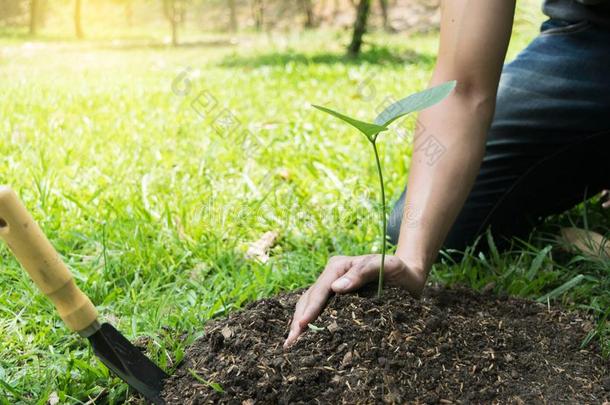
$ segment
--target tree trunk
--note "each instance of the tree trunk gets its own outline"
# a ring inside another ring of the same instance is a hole
[[[333,14],[333,18],[337,17],[340,13],[341,9],[340,0],[334,0],[334,6],[332,16]]]
[[[228,0],[229,9],[230,13],[230,30],[235,33],[238,29],[237,8],[236,4],[236,0]]]
[[[381,10],[382,14],[383,24],[384,30],[389,31],[390,31],[389,16],[389,7],[388,0],[379,0]]]
[[[173,47],[178,45],[178,29],[180,14],[177,8],[176,0],[163,0],[163,11],[164,15],[170,24],[172,43]]]
[[[31,0],[30,3],[30,21],[29,32],[32,36],[37,34],[38,24],[39,11],[39,7],[40,5],[39,0]]]
[[[253,12],[255,24],[255,26],[258,31],[262,30],[264,23],[264,0],[253,0]]]
[[[81,9],[82,7],[81,0],[75,0],[74,18],[75,30],[77,38],[81,39],[84,37],[84,33],[82,28],[81,15]]]
[[[348,55],[353,57],[359,55],[363,42],[363,37],[366,32],[368,18],[370,10],[370,0],[360,0],[358,6],[356,19],[354,24],[354,28],[352,40],[348,48]]]
[[[304,27],[307,28],[313,28],[315,25],[315,19],[312,0],[300,0],[301,6],[305,14],[305,20]]]

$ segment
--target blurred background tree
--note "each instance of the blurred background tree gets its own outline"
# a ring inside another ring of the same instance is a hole
[[[367,30],[384,30],[400,32],[417,32],[435,30],[438,26],[438,0],[197,0],[0,0],[0,35],[20,35],[65,37],[70,35],[83,39],[86,33],[89,39],[114,37],[122,39],[161,35],[166,43],[176,45],[187,42],[199,34],[218,32],[246,33],[251,30],[268,32],[279,30],[285,32],[306,29],[338,29],[352,32],[351,42],[344,44],[351,55],[357,55],[364,44]]]
[[[239,28],[238,18],[237,11],[237,7],[236,0],[228,0],[227,3],[228,3],[230,18],[230,23],[229,27],[232,32],[236,32]]]
[[[252,13],[255,24],[257,31],[259,31],[263,29],[265,9],[265,4],[264,0],[252,0]]]
[[[38,25],[39,7],[39,0],[31,0],[30,5],[30,22],[29,31],[30,35],[36,35],[38,29]]]
[[[363,42],[363,37],[366,31],[367,27],[368,18],[370,10],[370,0],[360,0],[358,5],[357,10],[356,18],[354,24],[352,40],[348,48],[348,55],[353,57],[359,55]]]
[[[389,5],[388,0],[379,0],[382,16],[384,29],[388,30],[389,31],[390,30],[389,21]]]
[[[167,20],[170,24],[171,35],[171,39],[172,45],[177,46],[178,44],[178,32],[179,26],[185,23],[188,6],[188,0],[162,0],[162,4],[163,14]]]
[[[315,25],[314,4],[314,0],[300,0],[301,6],[303,10],[305,16],[305,20],[304,27],[307,28],[313,28]]]

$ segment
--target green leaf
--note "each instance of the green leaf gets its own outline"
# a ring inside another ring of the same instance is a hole
[[[372,141],[375,136],[381,132],[387,130],[387,127],[365,122],[352,118],[330,109],[317,105],[312,105],[313,107],[336,117],[348,123],[359,130],[361,132],[370,140]]]
[[[500,255],[490,230],[488,230],[486,235],[489,247],[489,249],[491,257],[495,263],[495,264],[500,265],[501,259],[500,260]]]
[[[22,398],[19,391],[11,386],[10,384],[5,381],[1,379],[0,380],[0,386],[2,386],[8,391],[12,393],[16,398],[21,400]]]
[[[567,291],[574,287],[582,281],[585,277],[581,273],[557,288],[541,297],[536,300],[537,302],[542,303],[546,302],[547,300],[556,298]]]
[[[308,323],[308,328],[313,331],[320,332],[318,331],[322,331],[326,328],[319,327],[315,325],[310,323],[309,325]]]
[[[441,101],[448,96],[455,87],[457,83],[456,81],[451,81],[442,84],[411,95],[390,105],[381,113],[377,117],[374,122],[375,124],[386,127],[397,119],[412,112],[423,110]]]
[[[552,250],[552,246],[548,245],[537,254],[535,258],[532,262],[530,267],[526,275],[527,279],[531,281],[536,275],[542,266],[542,265],[547,257],[548,253]]]
[[[223,388],[219,383],[208,381],[199,376],[196,371],[192,369],[188,369],[189,373],[198,381],[208,386],[218,393],[223,393],[225,392]]]
[[[209,382],[210,387],[214,389],[216,392],[223,393],[225,392],[221,385],[218,383],[213,382]]]

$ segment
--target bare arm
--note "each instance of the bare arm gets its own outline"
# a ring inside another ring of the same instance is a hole
[[[385,268],[385,279],[388,284],[400,286],[415,296],[420,295],[425,285],[429,270],[474,181],[483,156],[486,136],[494,113],[496,93],[502,66],[510,36],[516,0],[444,0],[442,4],[441,38],[437,63],[432,80],[432,85],[451,80],[458,80],[456,91],[444,101],[422,113],[419,120],[425,130],[416,135],[414,152],[410,172],[405,214],[410,221],[403,221],[396,256],[387,257]],[[333,256],[316,282],[299,299],[285,346],[289,347],[319,314],[332,293],[347,293],[377,279],[380,263],[379,254],[354,257]],[[431,165],[424,144],[430,135],[446,149],[442,158]]]
[[[438,59],[432,80],[432,85],[454,79],[458,81],[456,91],[441,103],[421,113],[419,119],[421,129],[415,136],[415,145],[410,172],[405,207],[405,216],[410,221],[403,221],[396,254],[410,267],[427,275],[449,230],[461,209],[477,175],[484,152],[486,136],[494,113],[497,87],[511,32],[515,4],[514,0],[491,1],[487,0],[447,0],[442,2],[441,36]],[[430,155],[431,151],[425,147],[437,141],[445,150],[440,159]]]

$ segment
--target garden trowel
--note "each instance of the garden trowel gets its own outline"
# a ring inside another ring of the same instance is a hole
[[[118,331],[108,323],[99,324],[97,310],[89,299],[76,285],[70,272],[44,234],[11,188],[0,186],[0,236],[8,245],[10,249],[41,291],[52,301],[66,325],[72,330],[89,339],[95,353],[108,368],[133,388],[154,404],[164,404],[160,394],[167,374],[143,354]]]

